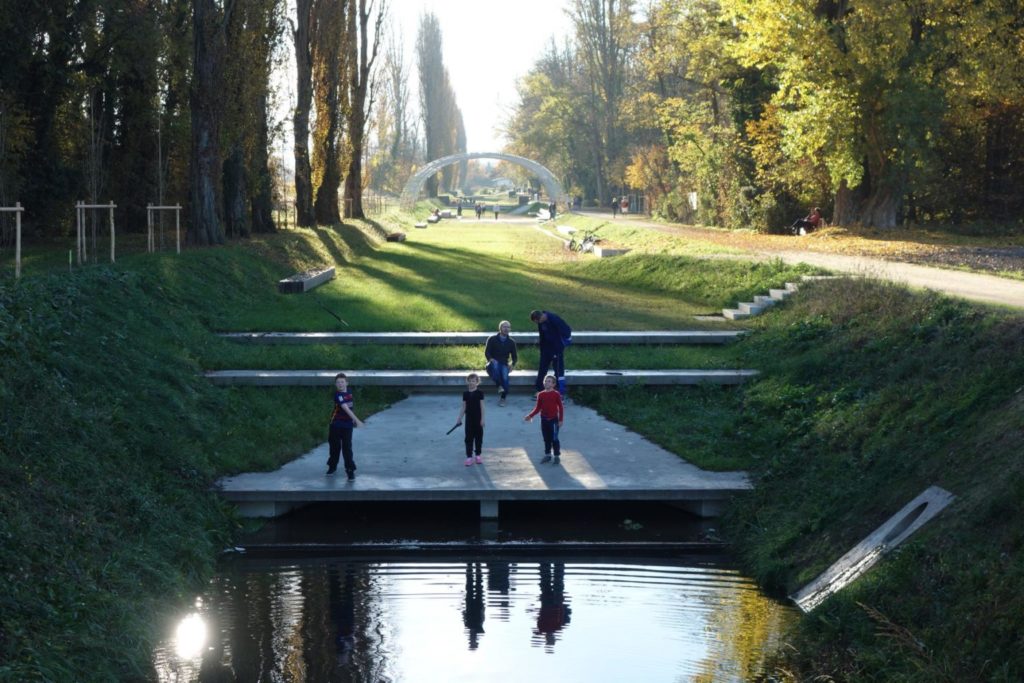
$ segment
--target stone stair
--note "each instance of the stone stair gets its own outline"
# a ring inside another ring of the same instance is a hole
[[[785,289],[770,289],[768,295],[755,295],[752,302],[740,302],[735,309],[723,309],[722,314],[727,320],[742,320],[761,313],[777,303],[786,299],[798,290],[799,286],[797,283],[785,283]]]
[[[760,314],[772,306],[786,299],[799,290],[799,283],[786,282],[783,289],[769,289],[769,295],[756,295],[753,302],[740,302],[735,309],[722,309],[723,317],[729,320],[742,320]],[[808,282],[837,279],[851,276],[827,275],[803,275],[800,282]]]

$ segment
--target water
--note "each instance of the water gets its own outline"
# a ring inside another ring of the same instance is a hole
[[[155,654],[156,679],[163,683],[203,681],[535,681],[751,681],[761,670],[765,655],[776,647],[793,615],[793,611],[766,598],[721,555],[687,551],[683,545],[637,539],[630,546],[573,544],[567,546],[507,539],[482,545],[453,544],[442,552],[409,548],[409,541],[354,553],[347,537],[349,552],[321,543],[314,552],[275,558],[267,545],[230,560],[193,607],[179,615],[165,643]]]

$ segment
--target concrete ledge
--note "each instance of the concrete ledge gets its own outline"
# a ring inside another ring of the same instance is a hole
[[[278,291],[281,293],[302,293],[310,290],[334,278],[335,276],[335,267],[329,267],[324,269],[316,271],[308,271],[304,273],[300,273],[278,281]]]
[[[248,332],[244,333],[223,333],[218,335],[235,342],[261,344],[325,344],[426,345],[483,345],[493,332],[324,332],[302,333],[276,332]],[[589,345],[684,344],[704,345],[729,343],[744,335],[744,331],[696,331],[602,331],[598,332],[578,331],[573,333],[573,346]],[[519,337],[513,334],[518,346],[536,345],[537,337],[532,332]]]
[[[759,374],[756,370],[580,370],[567,372],[568,386],[675,385],[691,385],[707,383],[725,385],[738,385]],[[443,371],[413,370],[346,370],[350,383],[357,386],[385,386],[409,389],[454,390],[462,391],[465,387],[465,375],[472,370]],[[215,384],[223,386],[331,386],[338,370],[222,370],[205,372],[205,377]],[[537,372],[524,370],[511,372],[509,384],[513,387],[533,387]],[[483,379],[487,379],[483,369],[476,369]]]
[[[598,244],[593,247],[593,253],[600,258],[606,258],[624,255],[628,253],[631,249],[625,248],[609,247]]]
[[[501,502],[570,502],[593,501],[623,502],[636,501],[668,503],[702,518],[714,518],[720,516],[734,496],[749,489],[749,485],[726,489],[610,489],[606,490],[576,489],[523,490],[403,489],[389,490],[348,487],[329,490],[307,490],[303,491],[267,490],[217,491],[220,497],[236,506],[240,516],[251,518],[276,518],[307,504],[330,502],[385,502],[394,501],[428,503],[433,502],[478,502],[480,519],[499,519]]]

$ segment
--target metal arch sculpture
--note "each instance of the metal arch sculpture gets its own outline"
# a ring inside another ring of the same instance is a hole
[[[406,183],[402,193],[400,203],[403,208],[410,209],[414,206],[417,198],[426,180],[431,176],[448,166],[466,160],[482,158],[491,158],[504,160],[521,166],[536,174],[549,197],[555,198],[556,203],[567,204],[569,199],[561,184],[552,172],[542,165],[529,159],[515,155],[500,153],[474,152],[451,155],[439,158],[430,162],[413,174]]]

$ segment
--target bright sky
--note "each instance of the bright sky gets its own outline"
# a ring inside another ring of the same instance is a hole
[[[570,30],[570,23],[564,12],[569,0],[515,0],[507,3],[494,0],[439,0],[432,3],[421,0],[388,0],[393,22],[400,27],[405,44],[405,55],[410,71],[411,96],[418,104],[418,74],[415,55],[415,44],[420,16],[427,10],[433,12],[440,22],[444,41],[444,61],[450,76],[458,105],[462,112],[467,135],[467,152],[498,152],[505,142],[499,130],[517,100],[515,86],[517,79],[525,75],[543,52],[551,36],[555,36],[557,45],[561,46]]]

